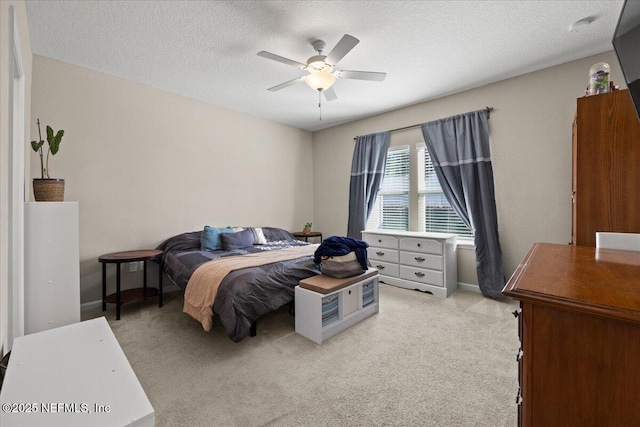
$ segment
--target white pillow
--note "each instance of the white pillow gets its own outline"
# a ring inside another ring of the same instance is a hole
[[[262,228],[247,228],[252,231],[254,235],[255,242],[254,244],[262,245],[267,243],[267,241],[264,235]]]
[[[254,236],[254,244],[260,245],[265,244],[267,244],[267,241],[264,235],[262,228],[244,227],[230,227],[232,228],[234,233],[237,232],[247,230],[251,230]]]

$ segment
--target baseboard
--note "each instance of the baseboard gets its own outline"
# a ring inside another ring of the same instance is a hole
[[[96,300],[91,302],[81,304],[81,311],[90,311],[95,310],[101,308],[101,302],[100,300]]]
[[[102,305],[102,300],[96,300],[86,303],[82,303],[80,307],[82,311],[88,311],[92,310],[101,309]],[[178,291],[182,289],[174,284],[168,285],[163,285],[163,294],[169,292]]]
[[[482,293],[481,292],[478,285],[464,283],[458,282],[458,288],[461,289],[478,293]]]

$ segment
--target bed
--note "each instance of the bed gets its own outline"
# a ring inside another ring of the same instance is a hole
[[[250,256],[245,258],[274,256],[284,258],[283,253],[290,252],[294,258],[235,270],[223,275],[222,279],[217,285],[212,306],[206,307],[211,315],[218,315],[227,335],[236,343],[250,335],[255,335],[255,324],[260,317],[293,301],[295,285],[301,280],[321,273],[309,254],[318,246],[297,240],[286,230],[273,227],[263,227],[261,230],[267,243],[229,250],[201,250],[202,231],[188,232],[171,237],[157,247],[165,252],[162,257],[162,268],[175,284],[185,290],[185,311],[202,322],[204,330],[210,328],[211,316],[203,315],[202,320],[187,310],[189,295],[188,286],[203,285],[202,280],[198,284],[195,280],[203,270],[234,260],[225,258]],[[304,256],[297,256],[297,252],[304,253]],[[209,323],[205,322],[209,316]]]

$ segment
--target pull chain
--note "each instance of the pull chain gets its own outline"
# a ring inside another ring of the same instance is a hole
[[[322,120],[322,116],[321,101],[321,91],[318,91],[319,97],[319,101],[318,105],[319,109],[319,118],[320,122]]]

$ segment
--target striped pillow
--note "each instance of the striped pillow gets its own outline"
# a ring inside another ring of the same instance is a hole
[[[249,230],[253,233],[254,237],[254,244],[259,245],[265,244],[268,242],[267,241],[262,230],[262,228],[246,227],[232,227],[234,233],[240,231]]]

